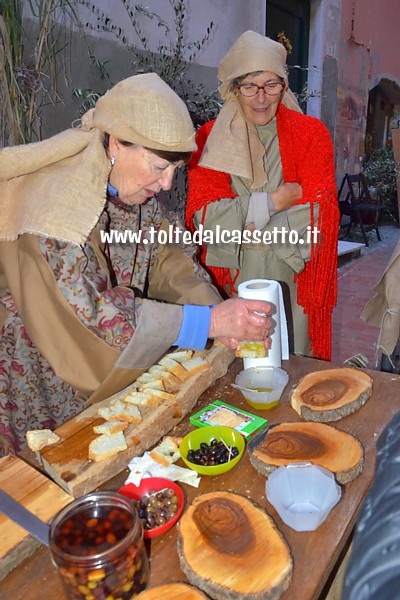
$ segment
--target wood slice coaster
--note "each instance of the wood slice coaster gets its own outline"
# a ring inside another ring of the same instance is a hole
[[[357,411],[368,400],[372,393],[372,378],[361,370],[350,368],[339,368],[309,373],[302,378],[291,394],[291,405],[302,418],[308,421],[327,422],[336,421]]]
[[[178,537],[178,552],[182,569],[191,583],[201,589],[214,600],[277,600],[290,586],[293,564],[289,548],[271,517],[261,508],[257,506],[248,499],[233,493],[216,491],[198,496],[188,508],[179,522]]]
[[[135,600],[207,600],[207,597],[199,590],[189,585],[181,583],[175,583],[173,584],[168,584],[151,588],[139,594]]]
[[[363,446],[357,438],[332,426],[320,423],[306,422],[293,422],[280,424],[259,435],[249,443],[248,448],[251,463],[260,474],[267,476],[278,467],[298,462],[310,462],[322,466],[334,473],[338,483],[344,484],[350,482],[362,472],[364,460],[364,453]]]

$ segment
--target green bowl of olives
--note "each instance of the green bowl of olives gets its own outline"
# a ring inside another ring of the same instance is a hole
[[[245,441],[242,435],[233,428],[225,426],[206,426],[192,431],[184,437],[179,446],[180,456],[187,466],[200,474],[213,476],[222,474],[228,471],[237,465],[243,455],[245,447]]]

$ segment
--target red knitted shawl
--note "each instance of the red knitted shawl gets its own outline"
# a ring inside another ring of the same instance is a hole
[[[311,349],[315,357],[327,360],[331,359],[331,313],[336,304],[337,288],[337,247],[339,216],[332,141],[327,128],[317,119],[286,108],[281,103],[277,112],[277,127],[284,182],[298,182],[303,188],[303,198],[295,204],[310,202],[310,223],[314,227],[313,210],[313,202],[319,203],[318,231],[319,229],[318,244],[312,248],[310,260],[301,274],[293,276],[297,285],[297,302],[308,316],[308,331],[311,342]],[[211,121],[200,128],[197,133],[196,138],[198,149],[194,154],[189,165],[188,180],[188,197],[186,213],[187,227],[194,232],[193,214],[203,208],[202,221],[204,221],[207,205],[221,198],[235,197],[231,187],[229,174],[200,167],[198,165],[205,143],[215,121]],[[227,285],[231,295],[235,292],[234,285],[236,277],[232,280],[230,270],[206,265],[206,247],[202,245],[200,259],[219,289],[225,291]]]

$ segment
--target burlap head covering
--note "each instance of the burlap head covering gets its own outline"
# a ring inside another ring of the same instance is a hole
[[[267,175],[264,169],[264,148],[259,139],[256,128],[253,124],[247,122],[232,84],[237,80],[255,71],[266,71],[274,73],[285,80],[285,91],[282,98],[282,102],[286,107],[302,112],[295,97],[288,87],[286,63],[287,52],[282,44],[253,31],[248,31],[241,35],[220,63],[218,71],[218,77],[221,82],[219,89],[224,105],[209,136],[199,164],[206,167],[236,175],[248,179],[250,188],[257,189],[267,182]]]
[[[196,149],[193,126],[185,104],[158,75],[151,73],[131,77],[120,82],[98,100],[96,107],[88,112],[82,120],[79,128],[68,130],[42,142],[3,149],[0,153],[0,240],[13,240],[23,233],[38,234],[79,244],[83,243],[99,218],[106,200],[106,188],[111,165],[103,146],[104,131],[123,140],[157,150],[190,152]]]

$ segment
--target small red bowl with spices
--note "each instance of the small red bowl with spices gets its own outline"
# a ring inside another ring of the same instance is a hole
[[[144,533],[144,538],[152,538],[163,534],[173,527],[180,517],[182,513],[184,505],[184,495],[182,489],[174,482],[165,478],[148,477],[143,479],[138,486],[130,483],[121,488],[118,493],[134,501],[135,506],[142,521]]]

